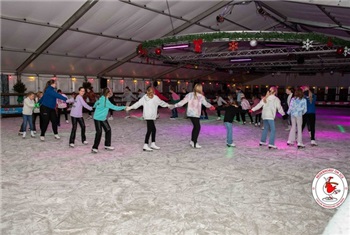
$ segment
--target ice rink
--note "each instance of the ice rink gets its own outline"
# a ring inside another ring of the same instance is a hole
[[[296,234],[322,234],[331,219],[338,209],[324,209],[315,202],[311,190],[311,185],[316,173],[325,168],[336,168],[344,174],[349,184],[350,174],[350,108],[325,108],[317,107],[316,124],[316,140],[319,146],[311,148],[309,134],[304,130],[304,141],[306,148],[301,150],[285,145],[290,131],[285,131],[286,123],[280,117],[276,119],[276,144],[279,150],[271,150],[258,145],[263,130],[250,124],[234,123],[233,136],[237,148],[229,148],[225,146],[226,131],[222,121],[216,121],[216,112],[210,112],[209,120],[202,120],[199,141],[202,149],[192,149],[189,144],[192,126],[189,120],[183,118],[183,108],[179,111],[180,119],[170,120],[171,110],[160,109],[161,117],[156,122],[157,131],[156,142],[162,149],[143,153],[142,148],[147,125],[141,118],[141,110],[131,111],[132,118],[124,119],[125,112],[114,112],[114,120],[108,122],[112,127],[112,145],[115,151],[106,151],[102,140],[97,154],[90,153],[95,132],[93,120],[86,120],[88,145],[83,145],[80,140],[80,127],[78,126],[75,149],[68,146],[71,124],[66,124],[62,115],[59,130],[60,140],[55,140],[50,125],[47,132],[45,142],[40,142],[39,137],[23,139],[17,134],[22,121],[21,117],[1,119],[1,166],[2,188],[1,228],[2,234],[92,234],[254,234]],[[349,233],[336,226],[328,229],[331,234],[345,234]],[[344,224],[350,222],[349,208],[340,217]]]

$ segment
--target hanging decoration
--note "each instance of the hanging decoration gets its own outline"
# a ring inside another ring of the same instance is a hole
[[[209,42],[218,41],[229,38],[230,40],[239,41],[251,41],[252,37],[258,41],[266,42],[279,40],[278,41],[290,42],[297,43],[305,41],[308,39],[314,43],[328,45],[330,48],[330,45],[341,46],[346,46],[350,47],[350,41],[335,37],[331,37],[320,34],[314,33],[307,33],[285,32],[268,32],[270,31],[264,32],[265,31],[255,32],[241,31],[227,32],[221,31],[223,32],[219,32],[196,34],[191,34],[174,36],[145,41],[141,44],[143,49],[157,48],[163,45],[190,42],[199,38],[202,39],[202,42]]]
[[[336,53],[340,55],[344,53],[344,48],[342,47],[338,47],[336,51]]]
[[[238,49],[238,42],[232,41],[233,42],[229,42],[229,48],[228,49],[232,51],[234,51]]]
[[[250,46],[252,47],[256,47],[257,45],[257,40],[254,39],[250,41]]]
[[[344,47],[344,51],[343,54],[345,58],[349,53],[350,56],[350,48],[346,47]]]
[[[198,39],[193,40],[194,47],[194,51],[197,53],[201,53],[202,52],[202,48],[203,40],[202,38]]]
[[[333,47],[333,43],[331,38],[328,38],[327,45],[329,47]]]
[[[301,47],[307,50],[308,50],[312,47],[313,47],[312,43],[314,42],[308,39],[305,41],[303,41],[303,46]]]
[[[155,49],[155,54],[157,55],[161,55],[161,51],[162,52],[160,48],[156,48],[158,49]]]
[[[142,56],[140,57],[147,56],[147,50],[143,48],[142,44],[139,44],[137,48],[137,51],[136,51],[138,55]]]

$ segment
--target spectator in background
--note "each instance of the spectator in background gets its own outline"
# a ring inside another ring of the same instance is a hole
[[[216,98],[212,101],[217,103],[217,120],[221,120],[221,116],[220,107],[224,105],[222,104],[227,104],[227,102],[218,94],[216,94]]]
[[[247,113],[250,119],[250,124],[254,123],[252,118],[251,113],[247,112],[251,109],[251,106],[249,102],[245,97],[245,95],[242,95],[241,98],[241,107],[242,107],[241,111],[241,115],[243,123],[244,126],[246,124],[246,120],[245,116]]]
[[[171,87],[170,86],[171,99],[170,103],[173,104],[175,104],[179,102],[180,100],[180,96],[177,94],[176,94],[175,90]],[[177,108],[173,108],[172,111],[172,116],[169,118],[172,119],[178,118],[178,113]]]
[[[293,96],[294,90],[294,88],[290,86],[288,86],[285,91],[286,95],[287,93],[287,97],[284,107],[284,111],[287,112],[289,108],[291,100]],[[288,124],[288,128],[287,126],[286,131],[289,131],[291,129],[292,121],[291,123],[291,118],[292,117],[288,116],[287,122]]]
[[[62,113],[65,115],[65,119],[66,123],[69,123],[68,119],[68,115],[67,108],[68,107],[66,101],[60,100],[62,99],[57,99],[57,116],[58,114],[57,122],[57,126],[60,126],[60,117]],[[61,89],[58,89],[57,92],[58,93],[62,95],[64,97],[68,99],[68,97],[64,94],[62,93]]]
[[[138,89],[138,94],[137,98],[138,100],[142,98],[145,94],[141,89]]]
[[[85,96],[84,94],[84,99],[88,105],[93,106],[94,106],[95,103],[98,97],[97,96],[94,92],[93,89],[93,87],[89,87],[91,88],[87,88],[86,91]],[[92,111],[89,110],[88,112],[89,116],[88,119],[92,119]]]
[[[128,86],[124,88],[124,94],[122,96],[123,100],[127,101],[125,106],[128,107],[129,107],[132,101],[137,100],[137,97],[134,95],[133,94]],[[128,118],[130,117],[129,114],[129,110],[126,110],[126,117],[124,118]]]
[[[43,96],[43,92],[39,91],[36,94],[34,101],[36,105],[36,106],[33,111],[33,130],[35,135],[36,133],[36,120],[39,116],[39,124],[40,122],[40,107],[39,103],[38,103],[42,96]]]

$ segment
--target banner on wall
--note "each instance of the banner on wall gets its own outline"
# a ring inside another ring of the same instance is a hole
[[[6,75],[1,74],[1,93],[9,93],[9,77],[10,76]],[[2,107],[4,105],[9,105],[9,96],[1,96],[1,103]]]
[[[22,107],[15,107],[11,108],[1,108],[0,110],[0,114],[2,115],[17,114],[22,114]]]

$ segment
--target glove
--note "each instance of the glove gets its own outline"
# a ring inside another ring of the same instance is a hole
[[[253,112],[250,108],[249,113],[253,113]]]
[[[216,110],[215,109],[214,105],[213,107],[212,105],[209,109],[212,111]]]
[[[34,108],[39,108],[40,106],[40,104],[39,103],[35,103]]]
[[[283,120],[287,120],[288,118],[288,114],[286,114],[282,116]]]

